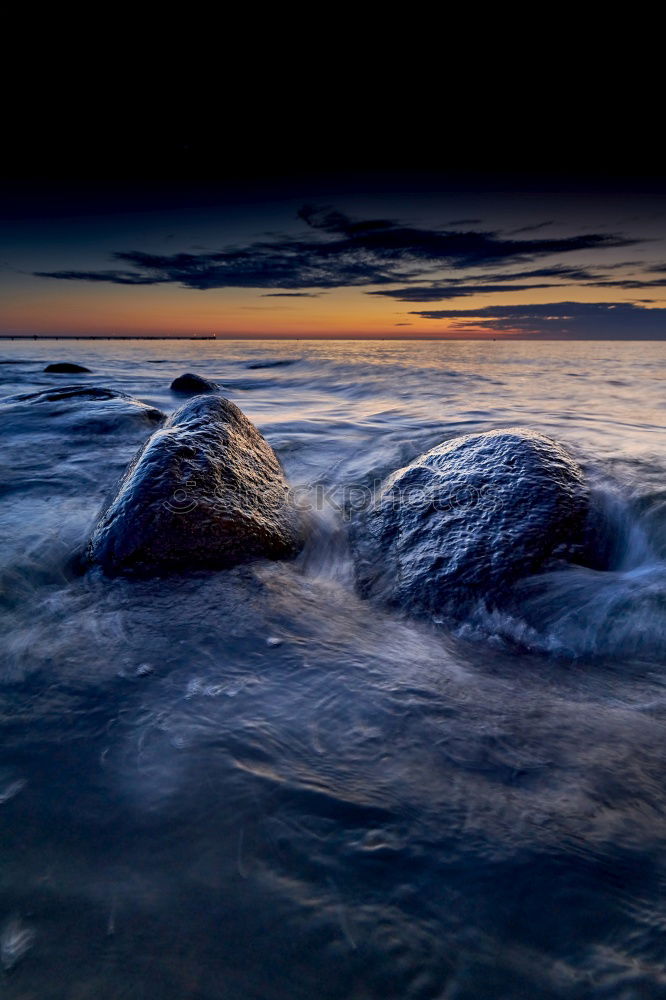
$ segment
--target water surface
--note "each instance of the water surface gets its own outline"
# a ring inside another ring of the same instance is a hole
[[[12,402],[1,404],[2,472],[0,500],[3,657],[0,676],[0,993],[11,1000],[158,998],[162,1000],[507,1000],[515,998],[654,998],[666,996],[666,673],[666,343],[170,342],[1,342],[0,391],[3,398],[70,383],[109,386],[170,413],[182,401],[168,390],[173,377],[191,370],[219,382],[276,448],[292,484],[320,498],[309,545],[297,561],[136,582],[72,573],[71,557],[83,545],[102,502],[151,427],[120,409],[117,422],[94,420],[92,406],[54,412]],[[522,583],[523,612],[511,618],[480,606],[453,633],[385,611],[355,595],[343,506],[351,488],[374,482],[442,440],[463,433],[518,425],[532,427],[562,441],[582,464],[604,521],[610,555],[603,569],[573,567]],[[88,366],[91,375],[45,375],[45,364],[63,359]]]

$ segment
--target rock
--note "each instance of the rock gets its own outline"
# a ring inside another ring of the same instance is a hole
[[[82,532],[86,531],[91,519],[140,444],[166,417],[160,410],[119,392],[93,385],[83,386],[70,385],[9,396],[0,399],[0,419],[4,432],[0,458],[0,498],[22,494],[49,504],[54,520],[48,523],[53,538],[58,535],[60,525],[73,507],[80,511]],[[26,532],[31,523],[24,515]],[[23,533],[14,533],[18,541]],[[9,552],[9,538],[5,547]]]
[[[81,373],[90,373],[90,369],[83,366],[78,365],[74,363],[63,362],[50,364],[43,371],[47,373],[68,373],[72,374]]]
[[[512,582],[537,570],[551,555],[570,556],[581,541],[588,508],[588,495],[579,466],[559,444],[537,432],[520,428],[458,437],[443,443],[388,478],[372,504],[353,524],[351,535],[357,558],[356,573],[360,591],[416,614],[458,616],[468,601],[483,598],[493,605],[501,602]]]
[[[41,435],[56,430],[55,424],[63,431],[93,434],[116,432],[142,425],[153,428],[165,418],[165,414],[157,408],[144,403],[124,393],[94,385],[68,385],[5,397],[0,400],[0,410],[4,427],[16,433],[31,432],[34,424]]]
[[[173,380],[170,387],[172,391],[183,394],[191,395],[215,392],[220,391],[217,384],[198,375],[190,373],[187,373]]]
[[[95,400],[126,399],[133,399],[127,394],[103,387],[88,385],[69,385],[45,389],[29,393],[20,394],[3,399],[2,402],[17,401],[51,402],[74,398],[79,398]]]
[[[303,543],[301,519],[290,497],[283,471],[273,450],[243,413],[231,402],[217,395],[194,397],[174,413],[160,430],[152,435],[129,466],[111,502],[101,514],[89,542],[88,559],[108,572],[147,575],[183,568],[225,568],[257,558],[277,559],[294,557]]]
[[[249,369],[267,369],[292,365],[300,359],[271,359],[264,361],[257,361],[249,363],[245,366]]]

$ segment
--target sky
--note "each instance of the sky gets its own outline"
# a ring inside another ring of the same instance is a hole
[[[0,187],[0,334],[8,336],[71,335],[364,338],[666,339],[666,184],[652,174],[563,169],[497,170],[457,161],[453,170],[436,163],[362,164],[353,170],[339,155],[328,171],[316,165],[304,170],[275,157],[261,169],[241,159],[219,169],[220,149],[179,139],[164,148],[142,150],[130,163],[113,157],[101,173],[99,148],[87,174],[80,156],[52,158],[49,171],[36,171],[31,156],[16,161]]]

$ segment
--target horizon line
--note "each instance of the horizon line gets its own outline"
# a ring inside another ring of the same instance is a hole
[[[284,342],[317,341],[381,342],[385,341],[406,342],[456,342],[463,341],[486,342],[518,341],[525,342],[649,342],[656,343],[666,341],[666,332],[663,337],[638,337],[634,336],[616,337],[554,336],[515,334],[501,334],[497,336],[401,336],[340,336],[336,335],[295,337],[272,334],[252,335],[204,335],[200,336],[184,335],[157,335],[57,334],[0,334],[0,341],[50,341],[54,340],[101,341],[140,341],[182,341],[210,343],[212,341],[257,341],[272,340]]]

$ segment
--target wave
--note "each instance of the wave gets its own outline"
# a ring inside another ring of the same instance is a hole
[[[518,646],[530,651],[572,659],[621,658],[648,660],[666,664],[666,491],[653,491],[635,496],[623,495],[617,484],[607,484],[594,490],[587,545],[578,564],[561,564],[517,583],[504,609],[479,604],[455,633],[465,638]]]

